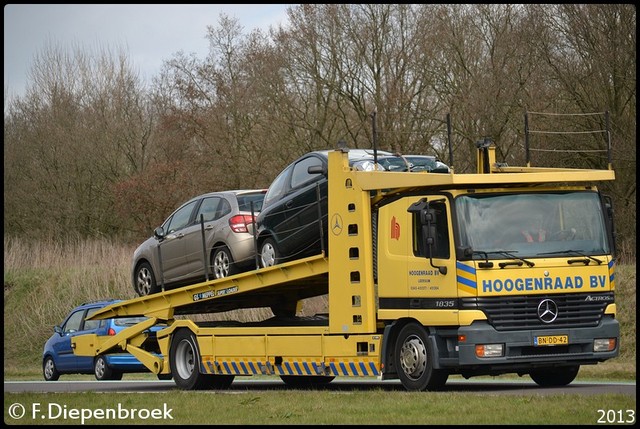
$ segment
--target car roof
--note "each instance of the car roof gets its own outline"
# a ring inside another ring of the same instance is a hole
[[[201,194],[193,197],[183,203],[180,207],[181,207],[191,202],[205,197],[216,196],[242,195],[251,194],[256,194],[260,193],[265,194],[268,189],[239,189],[233,190],[217,191]]]
[[[88,301],[76,306],[74,310],[78,309],[85,308],[104,307],[113,304],[117,302],[122,301],[121,299],[102,299],[100,300]]]
[[[400,157],[409,158],[420,158],[433,159],[437,159],[437,157],[432,155],[422,155],[402,154],[394,154],[390,155],[386,155],[378,158],[402,158]]]
[[[357,160],[363,158],[369,158],[374,156],[374,149],[348,149],[348,155],[350,160]],[[321,155],[328,158],[328,153],[335,149],[327,150],[319,150],[311,152],[317,154]],[[390,152],[381,150],[377,150],[377,156],[389,156],[394,155]]]

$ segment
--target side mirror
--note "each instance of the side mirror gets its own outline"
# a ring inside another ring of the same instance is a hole
[[[55,333],[57,333],[61,335],[63,334],[62,328],[60,326],[56,325],[55,327],[54,325],[54,329],[53,327]]]
[[[434,246],[438,246],[437,239],[436,226],[434,225],[437,220],[435,210],[430,208],[427,198],[423,198],[420,200],[412,204],[407,211],[416,215],[419,216],[419,221],[422,227],[422,238],[424,241],[426,246],[429,250],[428,255],[431,266],[438,269],[441,274],[445,275],[447,272],[447,266],[434,266],[432,255]]]
[[[312,166],[308,167],[308,173],[311,174],[318,174],[327,175],[327,166],[325,165],[314,165],[316,166]]]
[[[165,237],[165,232],[163,228],[161,227],[159,227],[154,230],[154,236],[159,240],[163,240]]]

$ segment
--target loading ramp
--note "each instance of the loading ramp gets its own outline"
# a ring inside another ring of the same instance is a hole
[[[108,306],[92,315],[90,319],[100,319],[129,316],[147,316],[162,321],[171,320],[176,315],[215,313],[245,308],[274,307],[295,303],[300,300],[328,293],[328,260],[321,254],[310,257],[234,275],[225,278],[207,281],[117,303]]]

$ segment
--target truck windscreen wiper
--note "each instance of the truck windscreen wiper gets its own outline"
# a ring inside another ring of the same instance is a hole
[[[522,266],[522,263],[526,263],[528,267],[534,267],[535,265],[533,262],[512,254],[518,252],[516,251],[494,250],[496,251],[486,251],[487,254],[497,254],[505,256],[516,260],[516,262],[503,262],[499,263],[500,268],[503,268],[507,266],[512,265]]]
[[[556,255],[558,254],[571,253],[582,257],[586,259],[572,259],[568,261],[567,260],[568,264],[571,264],[579,262],[583,263],[588,266],[590,260],[595,261],[599,265],[603,263],[603,261],[594,257],[587,255],[580,251],[574,250],[562,250],[564,251],[546,252],[537,254],[540,255]]]
[[[494,266],[493,262],[489,261],[487,252],[483,251],[475,251],[470,249],[472,248],[468,248],[468,252],[466,249],[464,253],[469,253],[472,255],[478,254],[479,255],[484,256],[485,261],[477,263],[480,268],[491,268]]]

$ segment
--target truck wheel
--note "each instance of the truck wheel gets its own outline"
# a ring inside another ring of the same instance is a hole
[[[58,371],[52,358],[49,356],[43,361],[43,374],[46,381],[57,381],[61,375]]]
[[[135,278],[134,288],[136,292],[139,296],[144,296],[152,294],[159,292],[159,288],[156,282],[155,276],[152,268],[150,264],[146,262],[142,262],[136,270],[134,280]]]
[[[429,341],[425,329],[421,326],[411,323],[402,328],[398,336],[395,346],[395,363],[399,377],[404,387],[410,391],[437,390],[443,387],[446,383],[448,376],[446,371],[434,368],[435,354]]]
[[[214,277],[216,279],[224,278],[237,273],[238,271],[231,255],[230,251],[225,245],[216,249],[212,257],[212,265]]]
[[[568,366],[556,368],[541,369],[533,371],[531,371],[530,376],[535,383],[542,387],[552,387],[565,386],[574,381],[577,376],[580,366],[576,365],[574,366]]]
[[[97,356],[94,362],[94,374],[96,379],[100,381],[111,380],[121,380],[123,376],[123,372],[116,371],[109,367],[106,360],[104,356]]]
[[[182,389],[189,390],[199,390],[207,388],[210,383],[210,375],[200,373],[200,359],[198,346],[195,335],[190,330],[182,329],[175,333],[171,342],[170,353],[170,366],[172,375],[177,386]]]
[[[283,382],[288,386],[298,388],[313,388],[323,386],[329,383],[334,380],[335,376],[295,376],[281,375],[280,377]]]
[[[268,267],[273,266],[279,263],[279,253],[276,247],[275,242],[272,238],[266,238],[261,247],[260,254],[260,262],[262,267]]]

